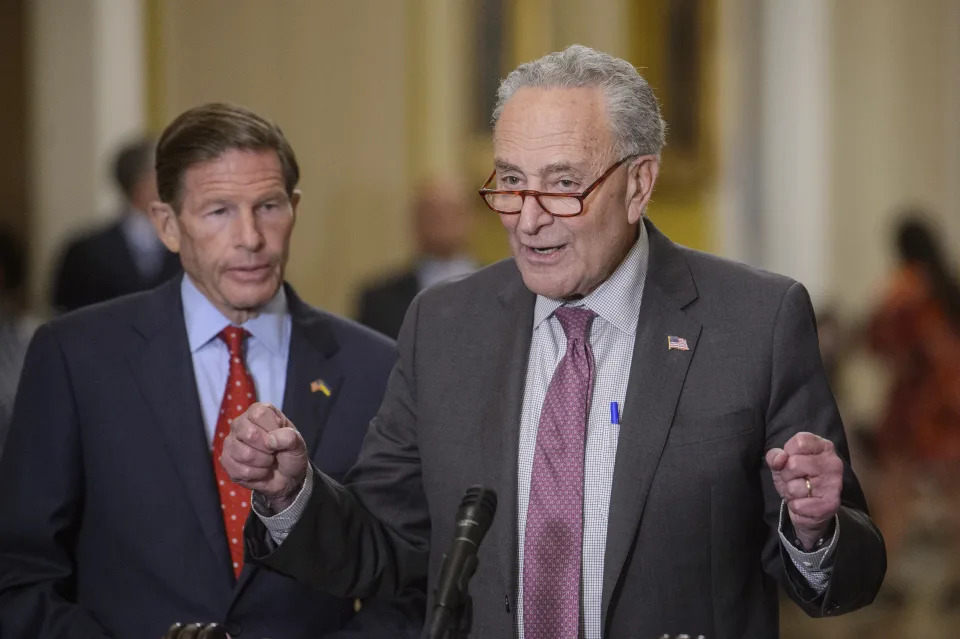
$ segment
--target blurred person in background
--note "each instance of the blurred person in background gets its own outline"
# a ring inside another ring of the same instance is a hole
[[[154,140],[138,139],[120,149],[113,162],[113,177],[124,199],[119,218],[104,228],[84,233],[70,241],[63,252],[53,283],[52,304],[56,311],[64,312],[131,293],[151,289],[180,272],[180,264],[176,255],[167,250],[158,237],[146,213],[151,202],[157,199],[156,179],[153,164]]]
[[[418,292],[442,281],[473,272],[479,265],[468,255],[467,248],[473,227],[472,211],[466,201],[467,189],[457,181],[448,179],[433,179],[423,184],[418,190],[411,210],[418,255],[413,266],[369,284],[360,292],[357,316],[360,322],[394,339],[398,336],[407,309]]]
[[[6,435],[9,424],[15,394],[28,343],[34,328],[34,322],[23,313],[16,296],[24,281],[25,265],[24,255],[14,236],[5,229],[0,229],[0,459],[2,456]]]
[[[909,514],[917,481],[931,481],[936,489],[955,504],[954,532],[960,532],[960,501],[956,497],[960,488],[960,285],[934,231],[919,211],[908,211],[897,226],[895,240],[899,262],[878,305],[869,320],[868,341],[871,349],[887,362],[893,379],[876,437],[876,449],[885,487],[877,492],[882,501],[878,514],[883,519],[890,547],[896,549],[911,521]]]
[[[330,596],[244,562],[241,530],[250,506],[250,492],[232,483],[216,462],[231,421],[254,401],[270,402],[298,419],[311,461],[333,476],[342,477],[355,460],[368,423],[379,404],[396,355],[393,342],[356,323],[306,305],[283,279],[299,201],[299,170],[294,152],[278,127],[252,112],[232,105],[210,104],[186,111],[167,127],[158,145],[156,167],[160,201],[151,203],[150,215],[166,246],[180,257],[185,273],[156,288],[67,314],[38,329],[26,356],[0,476],[0,635],[5,639],[122,639],[159,638],[173,622],[216,622],[234,637],[295,639],[404,638],[422,626],[422,602],[415,594],[409,602],[364,601],[358,614],[353,599]]]

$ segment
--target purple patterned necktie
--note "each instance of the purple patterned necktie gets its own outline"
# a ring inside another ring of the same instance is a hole
[[[596,314],[585,308],[560,307],[555,312],[567,338],[566,352],[555,370],[543,403],[537,435],[532,472],[524,544],[523,589],[524,639],[577,639],[579,631],[581,564],[582,558],[584,457],[587,417],[591,400],[594,363],[589,341],[590,326]]]

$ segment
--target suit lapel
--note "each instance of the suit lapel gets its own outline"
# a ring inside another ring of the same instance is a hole
[[[143,310],[135,321],[134,328],[144,339],[128,354],[134,376],[143,396],[155,417],[157,428],[161,434],[171,462],[182,482],[183,494],[192,505],[211,550],[223,568],[223,578],[231,580],[229,552],[222,520],[219,496],[216,488],[209,443],[203,423],[193,367],[184,321],[180,288],[181,277],[167,283],[146,298]]]
[[[297,428],[304,439],[311,459],[315,458],[329,414],[338,397],[343,375],[341,368],[333,362],[332,357],[339,348],[333,333],[324,315],[302,302],[291,287],[286,285],[286,293],[291,320],[291,330],[286,382],[282,410],[285,415]],[[251,563],[245,563],[234,595],[235,599],[260,569]]]
[[[623,418],[618,443],[611,497],[603,582],[603,618],[606,619],[613,593],[634,542],[654,475],[668,435],[689,364],[694,357],[701,324],[682,310],[698,296],[684,255],[650,223],[645,222],[651,239],[649,265],[638,323]],[[690,351],[667,348],[669,335],[685,338]]]
[[[292,323],[286,385],[282,410],[297,427],[304,439],[311,457],[315,454],[323,433],[330,411],[337,400],[339,388],[343,381],[343,370],[331,358],[340,348],[324,315],[304,304],[288,285],[287,292]]]
[[[485,413],[482,418],[483,452],[487,484],[497,490],[498,506],[493,526],[499,554],[501,575],[512,597],[516,597],[515,588],[517,577],[517,493],[518,447],[522,404],[531,337],[531,329],[535,297],[523,284],[518,272],[499,293],[500,310],[494,334],[498,337],[495,354],[487,360],[492,367],[477,378],[493,380],[493,386],[485,404]]]

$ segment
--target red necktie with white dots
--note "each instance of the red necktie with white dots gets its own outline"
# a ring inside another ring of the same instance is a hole
[[[219,463],[223,448],[224,440],[230,431],[232,421],[244,413],[256,399],[255,387],[252,379],[245,365],[242,345],[244,339],[250,335],[246,330],[233,326],[227,326],[217,336],[226,343],[229,353],[229,372],[214,435],[213,446],[213,463],[218,486],[228,545],[230,552],[234,574],[238,578],[243,566],[243,526],[250,509],[250,491],[232,482]]]

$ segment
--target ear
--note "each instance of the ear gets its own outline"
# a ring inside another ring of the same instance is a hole
[[[160,201],[152,201],[148,208],[148,215],[160,239],[169,251],[179,253],[181,243],[179,222],[176,213],[170,205]]]
[[[645,209],[651,198],[659,171],[659,161],[655,155],[638,156],[628,164],[628,181],[626,197],[627,203],[628,219],[631,224],[637,223],[643,216]]]
[[[295,223],[298,207],[301,200],[302,194],[301,189],[295,189],[292,194],[290,200],[294,221]]]

